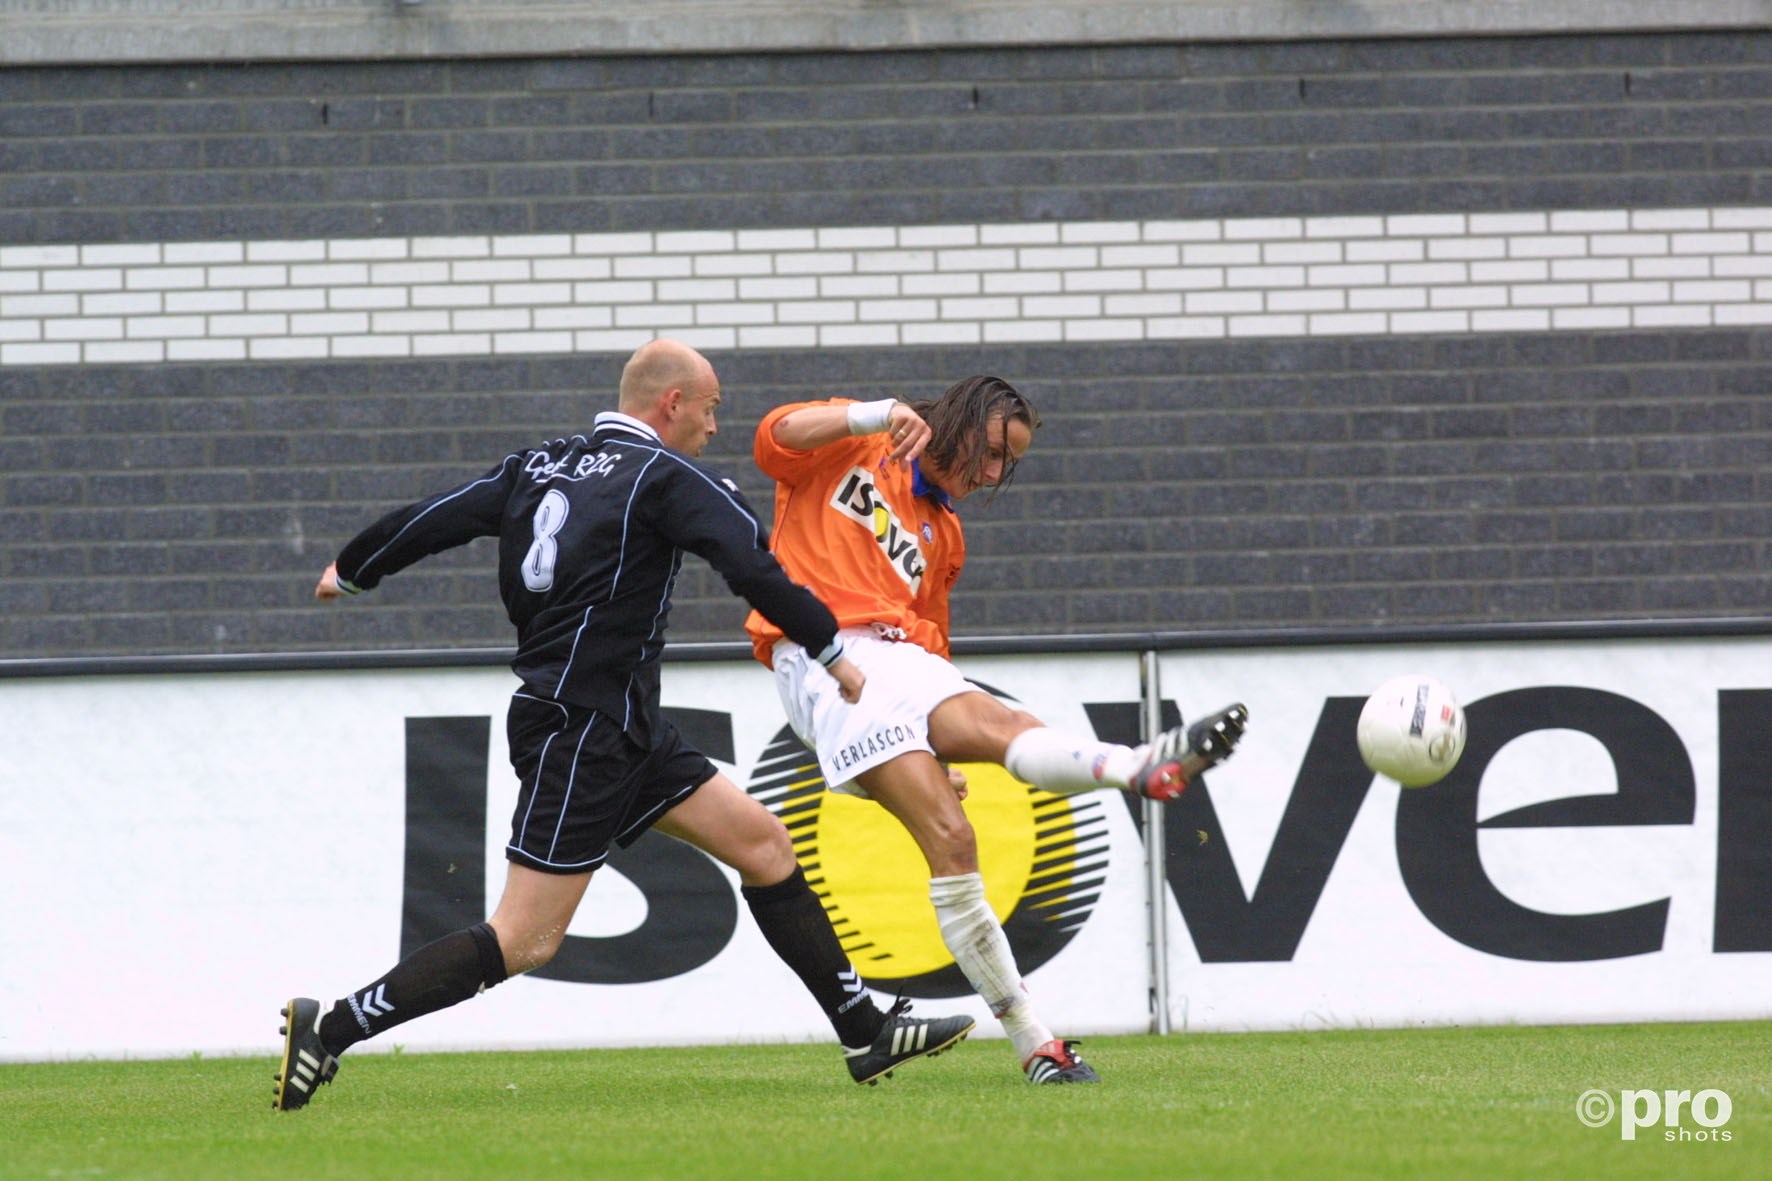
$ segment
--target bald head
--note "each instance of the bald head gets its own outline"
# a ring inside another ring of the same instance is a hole
[[[620,379],[619,410],[652,426],[668,446],[691,455],[699,455],[717,429],[714,413],[721,400],[719,381],[710,362],[696,350],[680,341],[664,338],[651,341],[636,351],[625,365]]]
[[[620,408],[622,412],[643,418],[658,407],[661,400],[673,390],[689,392],[705,379],[712,376],[712,366],[699,352],[680,341],[663,338],[649,342],[634,353],[624,367],[620,381]]]

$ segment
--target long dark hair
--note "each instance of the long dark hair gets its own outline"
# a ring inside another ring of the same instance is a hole
[[[989,423],[1000,417],[1006,428],[1010,421],[1021,421],[1031,432],[1040,426],[1040,417],[1032,402],[1004,378],[979,374],[957,382],[936,399],[910,403],[929,425],[933,435],[924,453],[944,472],[963,475],[969,483],[978,481],[987,460]],[[991,489],[986,503],[1011,481],[1018,459],[1006,451],[1001,479]]]

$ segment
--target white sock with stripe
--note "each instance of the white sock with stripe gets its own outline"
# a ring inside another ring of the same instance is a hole
[[[943,940],[968,982],[1002,1023],[1022,1061],[1055,1035],[1038,1020],[1005,934],[987,902],[981,874],[975,873],[930,879],[930,892]]]
[[[1023,732],[1010,741],[1003,764],[1015,777],[1053,794],[1070,795],[1102,788],[1125,789],[1143,757],[1137,749],[1066,733],[1051,727],[1038,727]]]

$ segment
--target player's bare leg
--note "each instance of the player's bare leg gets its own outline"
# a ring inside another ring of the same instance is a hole
[[[976,838],[966,813],[942,763],[926,752],[912,751],[862,773],[857,780],[873,799],[887,809],[910,833],[925,858],[932,876],[943,877],[978,872]]]
[[[1000,923],[990,908],[978,868],[976,837],[945,767],[932,754],[916,750],[862,773],[857,779],[863,788],[905,826],[923,853],[931,873],[930,894],[944,942],[970,984],[1002,1022],[1031,1081],[1043,1083],[1099,1081],[1094,1072],[1071,1052],[1074,1044],[1061,1041],[1039,1020]]]
[[[568,927],[591,880],[592,872],[564,875],[546,873],[515,863],[508,863],[506,887],[488,924],[497,934],[509,976],[529,971],[551,961],[563,942]]]
[[[737,871],[744,886],[766,886],[786,879],[797,867],[790,836],[780,821],[724,775],[719,773],[655,822],[654,829],[691,844]]]

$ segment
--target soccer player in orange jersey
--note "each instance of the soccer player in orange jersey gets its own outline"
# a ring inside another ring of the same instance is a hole
[[[963,807],[964,783],[945,768],[948,762],[993,762],[1046,791],[1065,794],[1112,787],[1158,800],[1175,798],[1199,772],[1228,756],[1246,724],[1247,710],[1237,704],[1135,749],[1057,730],[972,685],[949,661],[949,594],[965,562],[965,541],[955,502],[983,488],[994,492],[1008,483],[1041,420],[1026,396],[1001,378],[975,375],[928,402],[830,400],[781,406],[764,417],[754,439],[754,458],[777,483],[773,549],[789,576],[812,589],[837,617],[847,652],[868,679],[860,702],[844,702],[834,681],[806,651],[755,611],[745,623],[758,659],[773,669],[791,725],[817,756],[830,789],[870,798],[891,812],[915,839],[929,866],[931,898],[945,943],[964,975],[1006,1028],[1028,1079],[1035,1083],[1098,1082],[1096,1072],[1039,1020],[1000,924],[986,901],[974,834]]]

